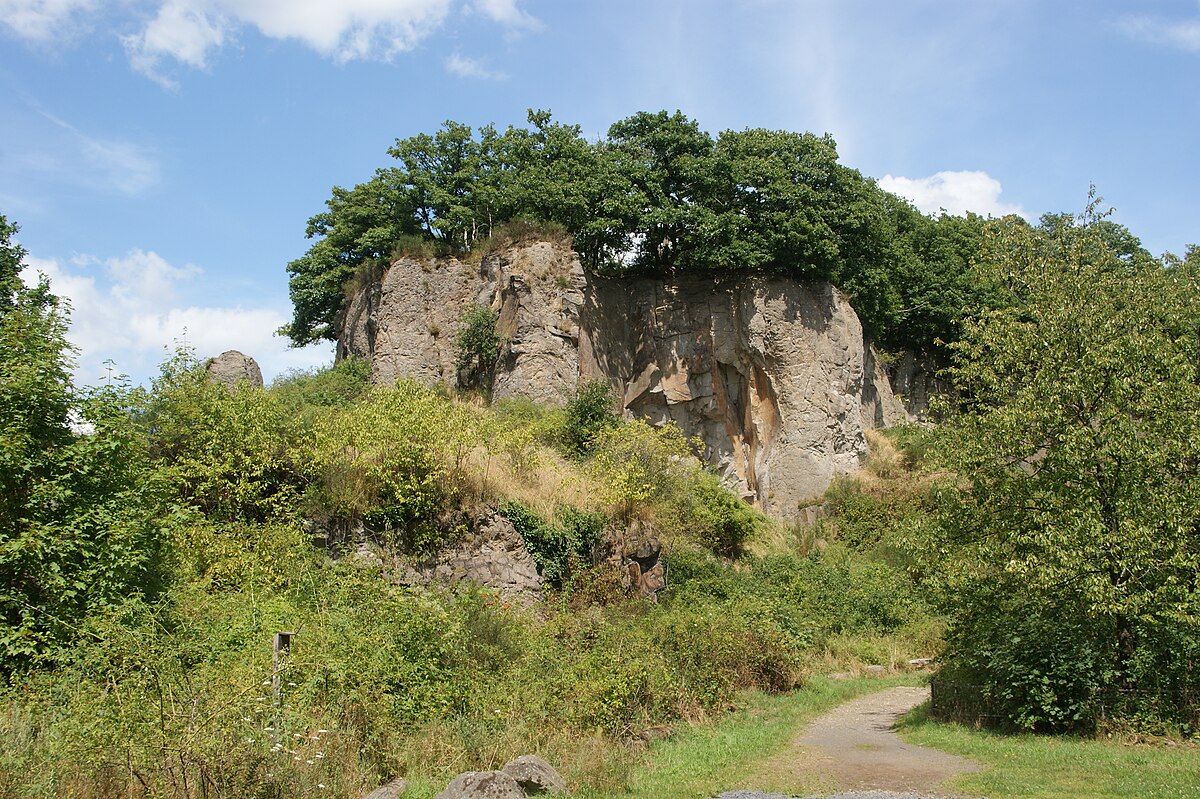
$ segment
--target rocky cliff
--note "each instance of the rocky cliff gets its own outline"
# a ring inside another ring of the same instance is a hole
[[[793,517],[801,503],[822,493],[834,476],[854,470],[866,451],[865,430],[907,419],[871,349],[865,344],[861,324],[843,294],[828,284],[805,285],[779,278],[686,276],[675,280],[599,277],[585,273],[569,246],[540,241],[514,246],[470,264],[453,259],[422,260],[401,259],[350,298],[343,316],[338,354],[371,358],[375,381],[389,383],[401,378],[451,385],[455,382],[455,336],[461,316],[474,303],[499,311],[498,332],[505,342],[493,383],[493,397],[527,396],[539,402],[561,403],[573,397],[580,381],[607,379],[620,399],[625,412],[658,423],[672,421],[704,443],[706,458],[764,510],[783,517]]]

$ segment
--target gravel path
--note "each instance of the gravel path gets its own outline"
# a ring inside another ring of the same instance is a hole
[[[816,720],[783,752],[767,760],[749,784],[774,784],[821,785],[839,793],[821,794],[832,799],[937,799],[949,795],[939,789],[941,783],[958,774],[981,770],[975,762],[939,751],[906,743],[897,736],[893,728],[899,717],[929,698],[929,688],[897,687],[874,693],[848,702]],[[788,799],[784,795],[740,790],[723,793],[719,799]]]

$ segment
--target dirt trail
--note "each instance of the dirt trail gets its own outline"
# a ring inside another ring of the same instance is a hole
[[[958,774],[981,770],[981,765],[967,759],[902,741],[893,729],[898,717],[930,698],[928,687],[896,687],[851,700],[816,720],[784,751],[766,761],[758,771],[761,783],[775,786],[818,785],[824,790],[867,789],[937,793],[945,780]]]

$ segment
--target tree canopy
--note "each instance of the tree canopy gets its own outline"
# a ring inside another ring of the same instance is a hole
[[[993,285],[1011,301],[967,321],[951,370],[958,393],[954,412],[942,430],[944,460],[963,480],[946,495],[942,540],[930,549],[954,553],[943,578],[950,615],[946,659],[950,672],[969,682],[983,684],[1000,711],[1017,726],[1046,729],[1076,728],[1092,722],[1100,702],[1141,701],[1129,688],[1166,698],[1198,690],[1195,666],[1200,651],[1200,439],[1197,435],[1200,403],[1200,252],[1164,265],[1143,255],[1139,244],[1101,214],[1093,203],[1082,217],[1055,215],[1038,228],[1009,222],[990,231],[985,258]]]
[[[954,338],[965,309],[987,304],[970,269],[984,221],[981,217],[926,216],[838,160],[836,145],[830,136],[761,129],[725,131],[714,137],[680,112],[641,112],[612,124],[605,139],[587,142],[578,126],[554,122],[549,111],[529,111],[527,127],[472,127],[448,120],[439,131],[398,140],[388,153],[398,162],[351,189],[335,187],[324,211],[309,219],[308,236],[316,240],[307,253],[288,265],[295,315],[283,331],[298,345],[336,336],[336,319],[344,300],[343,288],[360,267],[389,260],[413,240],[425,240],[448,254],[470,251],[505,223],[518,219],[563,225],[586,267],[596,272],[674,275],[697,272],[762,273],[833,282],[847,292],[873,340],[887,348],[929,351]]]

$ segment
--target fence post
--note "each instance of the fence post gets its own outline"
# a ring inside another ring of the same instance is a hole
[[[281,704],[281,679],[279,674],[283,660],[287,658],[290,651],[291,638],[296,633],[284,631],[274,634],[272,673],[272,701],[274,706],[278,708]]]
[[[272,676],[271,680],[273,713],[274,717],[272,725],[274,729],[272,735],[273,743],[278,743],[280,728],[282,724],[282,684],[280,673],[283,664],[290,652],[291,639],[296,633],[287,631],[281,631],[274,634],[273,647]]]

